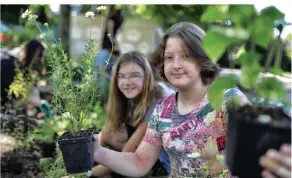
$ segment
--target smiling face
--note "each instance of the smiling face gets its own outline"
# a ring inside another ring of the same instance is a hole
[[[198,65],[196,64],[194,60],[189,54],[188,48],[182,39],[178,37],[169,37],[166,42],[166,44],[164,56],[164,72],[167,79],[170,83],[178,89],[185,89],[192,88],[195,84],[197,82],[201,82],[200,69]]]
[[[123,93],[125,97],[129,99],[133,99],[135,98],[142,92],[144,83],[144,72],[142,68],[137,64],[133,62],[122,63],[118,71],[117,78],[118,86],[119,90]]]

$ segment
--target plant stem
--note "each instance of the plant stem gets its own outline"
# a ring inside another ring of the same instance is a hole
[[[264,69],[265,67],[265,72],[269,72],[269,68],[273,58],[275,51],[275,47],[277,43],[277,41],[275,41],[271,46],[269,52],[268,50],[268,54],[265,62],[265,66]]]
[[[252,40],[250,43],[250,51],[253,52],[255,51],[255,44]]]
[[[279,68],[282,66],[280,66],[282,59],[282,52],[283,46],[281,38],[281,32],[278,37],[277,44],[276,58],[275,61],[274,66],[275,68]]]
[[[63,48],[62,47],[61,42],[59,45],[59,43],[55,38],[52,32],[48,26],[47,28],[49,32],[50,34],[51,32],[51,35],[56,43],[57,43],[57,45],[59,49],[59,50]]]
[[[101,11],[101,30],[102,32],[103,31],[103,13]],[[102,33],[100,35],[98,40],[99,42],[102,36],[104,34],[101,32]]]
[[[111,36],[109,36],[109,38],[111,42],[112,47],[110,55],[106,61],[106,64],[103,72],[105,72],[111,58],[113,53],[114,48]]]
[[[42,32],[42,31],[39,26],[37,22],[34,20],[34,24],[35,23],[37,27],[40,32],[41,34]],[[49,45],[49,41],[48,43],[45,37],[44,40],[45,44],[46,44],[50,50],[51,46]]]
[[[74,123],[74,119],[71,115],[70,117],[71,129],[71,130],[73,137],[75,134],[75,128]]]
[[[234,69],[235,65],[232,53],[232,49],[229,48],[227,51],[228,52],[229,64],[231,69]]]
[[[90,41],[91,39],[91,22],[90,24]]]

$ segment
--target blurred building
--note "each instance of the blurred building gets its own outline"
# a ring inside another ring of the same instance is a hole
[[[147,55],[150,53],[152,53],[160,41],[162,37],[163,33],[161,27],[154,22],[149,20],[142,20],[132,19],[126,18],[122,26],[117,34],[117,40],[121,53],[122,54],[132,50],[137,50]],[[102,26],[101,16],[97,16],[93,19],[91,18],[87,18],[83,15],[77,15],[71,17],[70,28],[70,56],[73,58],[77,58],[82,55],[85,51],[85,46],[87,42],[90,37],[98,40],[102,40],[102,36],[104,29],[104,25]],[[105,17],[103,17],[103,21],[105,21]]]

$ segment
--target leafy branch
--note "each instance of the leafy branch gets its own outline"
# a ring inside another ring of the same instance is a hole
[[[262,72],[267,72],[271,71],[274,74],[281,75],[282,73],[280,67],[283,44],[279,35],[275,41],[273,38],[273,30],[275,26],[275,22],[284,18],[284,14],[276,8],[272,6],[264,9],[259,13],[257,13],[252,5],[220,5],[216,6],[209,6],[203,15],[201,20],[205,22],[214,22],[230,20],[231,24],[226,26],[222,26],[214,25],[209,28],[203,40],[203,45],[207,53],[215,63],[231,45],[234,49],[240,49],[241,53],[236,62],[241,63],[241,76],[239,84],[250,91],[250,95],[255,94],[257,98],[264,98],[266,102],[285,98],[285,93],[283,85],[276,77],[266,78],[265,77]],[[209,96],[209,100],[213,107],[218,109],[223,103],[223,98],[224,92],[227,87],[236,87],[235,78],[219,77],[210,87],[208,92]],[[270,46],[266,60],[265,69],[260,66],[261,55],[255,51],[255,45],[258,45],[266,49]],[[272,70],[269,70],[271,61],[274,55],[276,59]],[[242,45],[245,47],[243,53],[241,49]]]
[[[45,34],[43,34],[36,21],[37,18],[38,17],[28,10],[22,15],[23,18],[27,18],[34,21],[41,34],[41,36],[48,47],[48,63],[52,70],[50,75],[50,79],[52,84],[52,103],[56,112],[62,114],[63,118],[70,121],[71,132],[73,135],[82,129],[94,106],[96,102],[99,95],[99,89],[100,87],[96,77],[95,72],[92,68],[94,64],[95,59],[95,55],[99,46],[99,43],[90,37],[86,46],[85,47],[86,51],[82,57],[82,61],[84,64],[83,68],[77,69],[74,67],[72,59],[69,59],[63,48],[61,41],[61,39],[57,40],[53,37],[53,39],[57,47],[53,49],[52,45]],[[104,11],[107,7],[102,6],[97,8],[97,12]],[[89,12],[84,16],[94,18],[94,12]],[[79,74],[80,80],[76,81],[75,82],[74,77]],[[45,24],[50,34],[51,32],[48,24],[46,22]]]

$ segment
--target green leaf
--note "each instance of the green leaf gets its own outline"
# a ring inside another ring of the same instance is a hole
[[[239,27],[237,28],[232,28],[228,27],[226,28],[218,27],[214,27],[210,30],[227,37],[228,37],[228,41],[233,44],[241,42],[249,37],[249,33],[248,31],[244,29]]]
[[[280,98],[283,99],[286,97],[286,93],[284,87],[282,83],[274,77],[267,77],[269,78],[264,78],[260,81],[256,90],[257,90],[258,94],[262,96],[268,100],[276,100]]]
[[[251,27],[251,37],[255,43],[265,48],[267,48],[270,42],[273,37],[273,33],[274,23],[271,19],[265,16],[261,16],[257,17],[254,23]]]
[[[210,7],[209,5],[207,9],[204,13],[201,18],[202,21],[207,22],[214,22],[218,20],[223,20],[227,19],[228,5],[215,5],[217,6],[212,5]]]
[[[229,11],[228,13],[229,17],[231,20],[235,25],[236,26],[247,27],[250,22],[250,18],[253,12],[254,12],[254,8],[253,5],[230,5],[229,7]]]
[[[236,29],[231,28],[213,27],[207,32],[203,40],[203,46],[206,52],[211,59],[215,62],[220,58],[228,46],[234,44],[239,44],[248,38],[249,36],[248,32],[240,28],[236,28]]]
[[[242,75],[240,81],[240,83],[243,87],[248,88],[253,88],[255,86],[259,76],[260,69],[259,67],[257,68],[251,69],[247,67],[242,67]]]
[[[268,7],[267,7],[263,9],[262,8],[261,15],[262,16],[264,16],[270,18],[272,21],[284,19],[284,14],[280,11],[274,6],[270,6]]]
[[[39,162],[39,166],[40,170],[44,172],[48,172],[50,169],[50,168],[54,161],[54,158],[41,158]]]
[[[282,69],[273,67],[272,69],[271,67],[271,71],[270,69],[271,73],[278,75],[282,75],[283,74],[283,70]]]
[[[218,35],[218,33],[210,31],[208,31],[205,36],[203,40],[203,46],[206,52],[211,59],[215,62],[220,58],[228,46],[228,44],[227,37],[226,37],[222,35]]]
[[[239,60],[242,66],[241,68],[242,74],[240,81],[240,83],[243,87],[247,88],[251,88],[255,86],[259,76],[259,73],[261,69],[258,60],[260,55],[254,52],[249,52],[247,53],[243,53],[239,58]]]
[[[224,99],[224,94],[226,89],[231,88],[236,86],[236,80],[234,76],[229,76],[227,77],[221,77],[215,80],[211,85],[208,90],[208,99],[212,107],[216,109],[220,109],[222,106]]]

